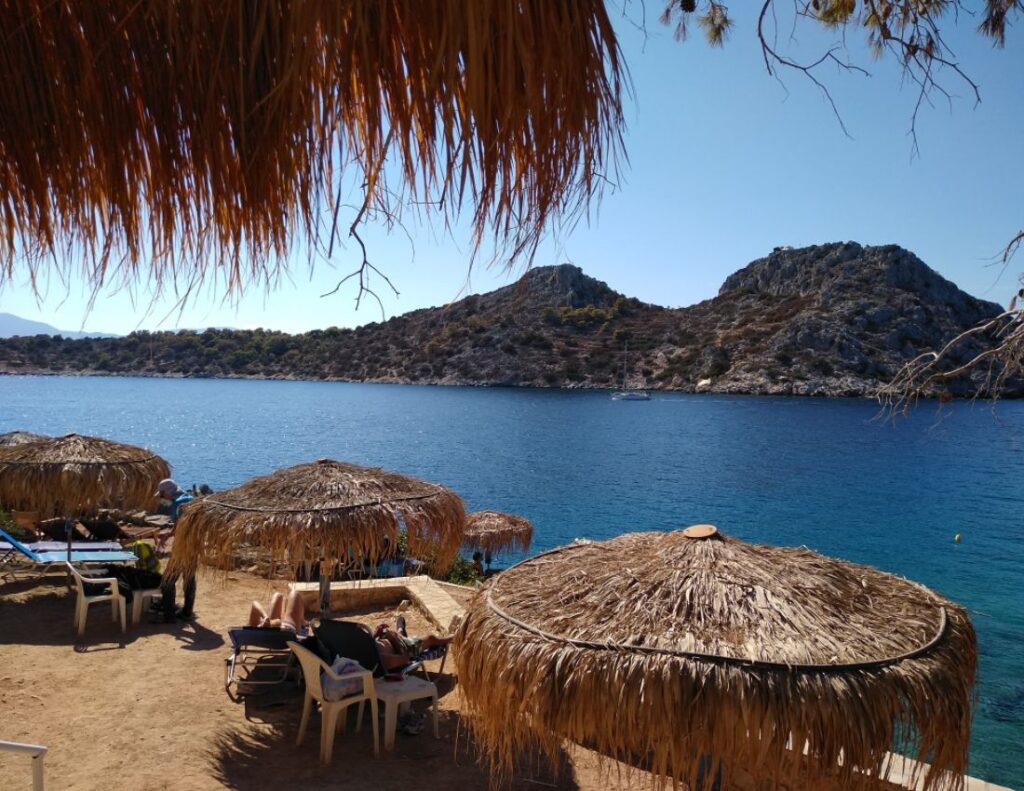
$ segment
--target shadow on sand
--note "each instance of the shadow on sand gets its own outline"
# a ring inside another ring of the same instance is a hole
[[[411,736],[398,732],[393,752],[384,751],[381,733],[381,756],[374,758],[369,711],[364,713],[361,731],[355,733],[356,707],[350,707],[344,731],[337,732],[331,765],[323,766],[319,763],[320,714],[313,712],[303,744],[295,745],[302,709],[303,692],[297,685],[287,684],[268,694],[245,696],[246,725],[240,729],[226,729],[218,735],[209,753],[212,775],[226,787],[235,789],[307,787],[321,789],[371,788],[380,791],[404,791],[411,788],[487,789],[493,781],[487,768],[478,763],[467,728],[458,711],[442,710],[439,715],[440,739],[434,739],[428,713],[421,733]],[[502,788],[518,791],[551,789],[574,791],[578,788],[567,756],[561,755],[557,767],[535,761],[521,761],[520,768]],[[456,680],[451,674],[436,677],[440,697],[451,694]],[[418,715],[427,712],[424,706],[413,704]]]
[[[75,637],[73,619],[77,594],[76,589],[67,587],[63,576],[50,575],[42,577],[8,582],[0,586],[0,644],[71,646],[76,653],[119,650],[140,639],[159,632],[172,633],[183,645],[183,650],[202,651],[220,649],[224,644],[223,636],[204,627],[196,620],[168,624],[154,623],[151,613],[143,613],[141,623],[134,626],[128,623],[126,632],[121,632],[119,623],[112,621],[110,604],[99,603],[89,607],[84,635]]]
[[[79,653],[97,651],[120,650],[140,636],[130,628],[124,634],[120,630],[120,624],[112,621],[110,605],[98,604],[90,607],[87,617],[85,632],[81,637],[76,637],[73,625],[76,591],[66,587],[63,577],[49,576],[31,580],[21,580],[0,586],[0,644],[69,646]]]

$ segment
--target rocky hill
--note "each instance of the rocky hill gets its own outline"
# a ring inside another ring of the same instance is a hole
[[[855,243],[838,243],[798,249],[779,248],[727,278],[717,297],[688,308],[669,309],[628,298],[570,265],[534,268],[517,283],[486,294],[469,296],[447,307],[424,309],[352,330],[332,328],[294,336],[265,330],[158,333],[138,332],[124,338],[70,340],[41,336],[0,340],[0,371],[61,373],[325,379],[356,381],[523,386],[608,388],[621,386],[624,345],[629,343],[629,386],[687,391],[821,395],[869,395],[918,352],[938,347],[979,320],[1000,313],[1000,306],[972,298],[899,246],[865,247]],[[978,383],[964,380],[949,386],[953,393],[973,392]],[[958,360],[982,348],[976,345],[963,348]]]

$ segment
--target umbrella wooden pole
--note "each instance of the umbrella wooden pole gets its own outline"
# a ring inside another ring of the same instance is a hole
[[[72,518],[70,513],[66,513],[65,518],[65,523],[64,527],[66,536],[67,546],[67,561],[70,566],[72,559]],[[69,567],[69,569],[66,574],[66,585],[70,588],[72,584],[71,572]]]
[[[324,562],[321,561],[319,580],[319,605],[321,618],[326,618],[330,616],[331,600],[331,592],[330,588],[331,582],[331,577],[330,573],[325,573]]]

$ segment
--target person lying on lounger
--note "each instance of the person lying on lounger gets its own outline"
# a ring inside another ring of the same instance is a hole
[[[281,592],[275,592],[272,596],[266,609],[257,601],[253,601],[250,609],[248,625],[252,627],[269,628],[277,628],[297,633],[302,631],[306,624],[304,603],[300,595],[294,591],[290,591],[286,598]]]
[[[392,670],[406,665],[414,658],[424,651],[441,646],[446,646],[453,640],[453,636],[443,637],[431,634],[421,638],[411,638],[406,635],[405,620],[403,616],[399,616],[397,623],[397,629],[392,629],[386,624],[379,625],[374,632],[374,637],[377,643],[380,656],[386,670]]]

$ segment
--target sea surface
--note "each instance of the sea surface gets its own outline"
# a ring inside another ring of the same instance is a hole
[[[627,531],[674,529],[707,521],[744,540],[782,545],[804,545],[822,553],[872,565],[924,583],[969,608],[979,636],[981,657],[970,774],[1015,789],[1024,786],[1024,402],[925,404],[897,421],[878,419],[878,404],[862,400],[656,394],[651,402],[613,402],[605,392],[218,380],[0,376],[0,433],[20,428],[48,434],[87,433],[149,447],[170,461],[180,485],[207,483],[219,490],[285,466],[326,457],[392,469],[450,486],[465,498],[468,510],[491,508],[525,515],[536,525],[532,551],[542,551],[578,538],[605,539]]]

